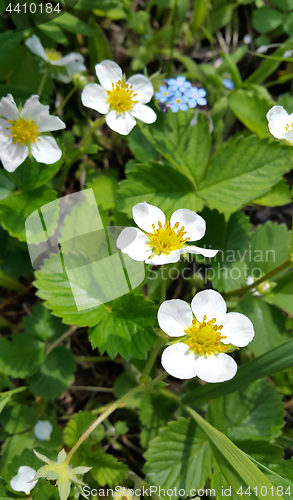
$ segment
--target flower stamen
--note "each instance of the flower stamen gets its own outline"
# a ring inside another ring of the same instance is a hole
[[[187,343],[192,351],[200,356],[205,355],[210,355],[226,351],[227,346],[222,344],[221,340],[225,339],[227,337],[221,335],[220,331],[224,326],[215,324],[216,322],[216,317],[211,320],[207,321],[207,317],[205,314],[201,323],[194,319],[192,321],[192,327],[186,330],[185,331],[189,338],[186,343]]]
[[[293,129],[293,123],[289,124],[287,124],[285,128],[286,130],[286,132],[292,131]]]
[[[39,128],[33,120],[25,120],[22,118],[18,118],[14,120],[7,120],[11,125],[11,127],[5,129],[12,131],[8,137],[13,137],[13,144],[19,143],[21,147],[25,144],[35,143],[36,140],[41,141],[38,137],[40,135]]]
[[[130,111],[133,109],[134,105],[139,102],[132,99],[138,94],[133,92],[133,86],[123,82],[119,80],[116,84],[112,83],[112,89],[107,91],[108,97],[107,101],[110,105],[111,109],[116,110],[118,113]]]
[[[154,232],[152,233],[148,233],[149,240],[148,244],[152,249],[154,255],[162,254],[168,255],[172,251],[180,249],[186,241],[190,240],[190,237],[184,238],[186,231],[184,231],[185,227],[183,226],[179,230],[179,222],[175,223],[174,227],[172,229],[168,219],[163,229],[162,224],[159,220],[158,223],[158,228],[157,230],[155,224],[152,225]]]
[[[53,48],[49,49],[45,49],[46,54],[49,60],[49,61],[53,61],[55,62],[59,61],[62,57],[62,56],[61,52],[58,51]]]

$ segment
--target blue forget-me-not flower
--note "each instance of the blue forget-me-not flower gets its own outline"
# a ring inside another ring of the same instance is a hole
[[[188,104],[190,108],[194,108],[198,105],[196,104],[203,106],[207,104],[207,100],[205,99],[206,93],[206,91],[202,88],[198,89],[197,87],[192,87],[191,89],[187,90],[185,94],[188,98]]]
[[[222,82],[224,86],[224,87],[230,90],[233,90],[235,86],[234,87],[234,82],[232,80],[225,78],[223,80],[222,78]]]
[[[186,111],[188,110],[188,104],[187,106],[188,101],[188,97],[187,96],[182,94],[180,91],[176,91],[173,95],[168,98],[168,103],[171,104],[171,111],[174,113],[178,112],[179,110]]]
[[[206,92],[203,88],[192,87],[191,83],[187,81],[185,76],[179,76],[176,78],[165,79],[163,84],[155,95],[155,98],[159,100],[161,110],[165,112],[169,109],[175,113],[179,111],[187,111],[189,106],[190,108],[194,108],[198,105],[204,105],[208,103],[205,98]]]
[[[169,86],[171,91],[175,92],[179,90],[180,92],[185,93],[185,91],[191,87],[191,83],[188,81],[187,81],[185,76],[178,76],[176,79],[172,78],[165,80],[166,82]]]
[[[158,92],[155,93],[155,98],[161,102],[159,103],[164,103],[166,102],[168,97],[169,97],[171,93],[170,88],[168,88],[168,87],[164,85],[160,87]]]

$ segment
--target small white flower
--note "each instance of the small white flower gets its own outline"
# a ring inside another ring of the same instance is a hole
[[[225,353],[236,349],[233,348],[246,346],[254,338],[254,329],[252,323],[245,315],[235,312],[227,313],[226,303],[221,295],[213,290],[205,290],[196,294],[191,303],[191,307],[186,302],[179,299],[170,300],[163,302],[158,311],[158,322],[161,329],[171,337],[182,337],[182,342],[173,344],[166,348],[162,355],[162,365],[169,374],[180,379],[189,379],[197,376],[204,381],[213,383],[226,381],[234,377],[237,370],[237,365],[233,358]]]
[[[10,485],[13,490],[19,492],[23,492],[27,495],[29,495],[31,490],[34,488],[38,481],[39,480],[31,481],[35,478],[36,471],[30,467],[26,466],[21,466],[18,470],[18,471],[17,475],[12,478],[10,482]]]
[[[42,58],[45,63],[50,66],[50,75],[54,78],[63,82],[64,83],[68,83],[72,80],[72,76],[76,73],[87,70],[83,63],[84,63],[84,59],[82,55],[78,53],[70,53],[63,57],[61,53],[57,51],[53,48],[49,49],[44,49],[39,38],[35,35],[25,41],[25,45],[36,55]],[[46,64],[45,66],[40,68],[43,73],[46,68]]]
[[[123,229],[117,239],[116,246],[124,253],[136,261],[144,261],[149,264],[159,265],[179,262],[181,254],[187,254],[185,253],[199,254],[209,257],[214,257],[219,250],[204,249],[196,246],[186,244],[187,242],[200,240],[204,236],[206,228],[206,224],[203,218],[191,210],[185,209],[176,210],[172,215],[170,221],[166,220],[164,213],[158,208],[145,202],[141,202],[134,206],[132,210],[134,221],[142,230],[130,227]]]
[[[38,421],[36,425],[34,427],[34,433],[36,438],[40,440],[46,440],[50,439],[51,434],[53,430],[53,428],[52,424],[48,421]]]
[[[277,139],[285,139],[293,143],[293,113],[289,115],[282,106],[274,106],[267,112],[268,125],[270,133]]]
[[[0,102],[0,119],[0,158],[5,169],[9,172],[13,172],[30,154],[35,158],[37,162],[48,164],[54,163],[61,158],[62,152],[54,139],[50,136],[40,135],[44,132],[49,132],[63,129],[67,126],[57,116],[50,116],[49,111],[49,107],[41,104],[37,95],[31,96],[26,102],[23,108],[19,111],[10,93],[7,97],[3,97]]]
[[[146,123],[150,124],[155,122],[157,117],[154,111],[144,104],[149,102],[153,96],[154,90],[152,85],[148,78],[140,74],[134,75],[126,82],[121,69],[115,62],[109,60],[105,60],[95,66],[96,73],[101,85],[95,84],[90,84],[85,87],[81,95],[82,104],[87,107],[95,110],[102,114],[106,114],[106,124],[113,130],[123,135],[128,135],[136,123],[136,118]]]

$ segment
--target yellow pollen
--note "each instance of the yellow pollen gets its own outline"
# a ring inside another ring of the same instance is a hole
[[[177,99],[176,102],[178,104],[182,103],[181,102],[181,99]]]
[[[287,124],[285,128],[286,130],[286,132],[292,131],[293,129],[293,123],[289,124]]]
[[[184,235],[187,234],[183,225],[180,230],[178,221],[172,229],[168,219],[163,229],[161,221],[158,222],[158,229],[156,229],[155,224],[152,224],[154,232],[152,233],[148,233],[149,240],[148,244],[152,249],[154,254],[162,254],[168,255],[171,251],[179,249],[190,239],[189,237],[184,239]]]
[[[209,355],[226,351],[226,346],[222,344],[221,340],[226,338],[226,336],[221,336],[220,330],[223,328],[223,325],[217,326],[215,317],[211,320],[207,321],[207,317],[208,316],[204,315],[202,323],[200,323],[193,318],[192,327],[184,331],[189,336],[187,343],[192,351],[200,356],[205,355]]]
[[[15,120],[7,120],[11,125],[11,127],[5,129],[12,131],[8,137],[12,136],[13,140],[13,144],[19,143],[21,147],[25,144],[34,143],[36,139],[39,141],[41,140],[37,137],[41,134],[38,131],[39,128],[34,121],[26,120],[19,118]]]
[[[132,99],[138,94],[133,92],[133,86],[125,83],[119,80],[116,84],[112,83],[112,89],[107,91],[108,97],[107,101],[110,105],[110,108],[117,111],[119,113],[133,110],[133,105],[139,102]]]
[[[46,54],[49,60],[49,61],[53,61],[56,62],[60,60],[62,56],[62,54],[58,51],[53,48],[49,49],[45,49]]]

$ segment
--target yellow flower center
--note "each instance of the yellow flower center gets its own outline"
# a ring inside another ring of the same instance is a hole
[[[193,326],[185,331],[189,338],[186,342],[189,346],[192,351],[200,356],[205,355],[210,355],[215,353],[226,352],[227,346],[222,344],[221,340],[226,338],[226,336],[221,336],[220,330],[224,327],[222,325],[218,326],[215,324],[216,320],[214,317],[212,320],[206,321],[208,316],[204,315],[202,324],[194,319],[192,320]]]
[[[286,132],[292,131],[293,129],[293,123],[289,124],[287,124],[285,128],[286,130]]]
[[[168,219],[165,226],[163,229],[161,221],[158,222],[158,229],[155,228],[155,224],[152,224],[154,231],[153,233],[148,233],[149,240],[148,245],[151,246],[154,254],[162,254],[168,255],[171,251],[176,250],[181,248],[185,242],[191,238],[183,238],[186,233],[184,226],[182,226],[180,230],[178,221],[171,229],[169,220]]]
[[[176,103],[179,104],[181,103],[181,99],[176,99]]]
[[[29,143],[34,143],[36,139],[39,141],[41,140],[37,136],[41,134],[38,131],[39,128],[34,121],[26,120],[22,118],[18,118],[14,120],[7,120],[12,126],[6,129],[11,131],[11,134],[7,137],[13,137],[13,145],[17,142],[22,146]]]
[[[58,51],[53,48],[49,49],[45,49],[46,54],[49,60],[49,61],[53,61],[55,62],[60,60],[62,56],[62,54]]]
[[[112,83],[112,89],[107,91],[108,97],[107,101],[110,105],[111,109],[115,110],[119,113],[133,110],[133,105],[138,103],[138,101],[133,101],[133,99],[137,94],[132,90],[134,86],[124,83],[119,80],[116,84]]]

